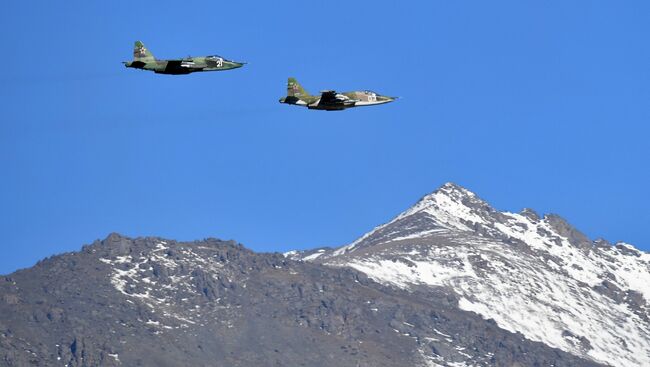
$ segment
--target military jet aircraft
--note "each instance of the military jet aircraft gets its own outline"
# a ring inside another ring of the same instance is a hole
[[[246,63],[242,63],[229,60],[217,55],[198,57],[190,57],[179,59],[161,60],[157,60],[141,41],[136,41],[133,52],[133,61],[123,62],[126,67],[152,71],[161,74],[172,74],[176,75],[183,74],[188,74],[193,72],[210,71],[222,71],[241,67]]]
[[[280,103],[302,106],[312,109],[332,111],[337,110],[342,110],[353,107],[369,106],[383,104],[391,102],[398,98],[394,97],[383,96],[369,90],[363,91],[356,91],[339,93],[333,90],[329,90],[321,91],[321,96],[312,96],[299,84],[295,78],[288,78],[287,89],[287,96],[279,99]]]

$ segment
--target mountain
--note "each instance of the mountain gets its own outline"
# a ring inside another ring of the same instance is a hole
[[[417,257],[425,253],[397,254],[399,239],[385,230],[341,251],[331,251],[329,260],[342,264],[347,261],[388,285],[376,282],[353,268],[292,260],[280,254],[257,254],[234,242],[213,239],[191,242],[179,242],[153,237],[132,239],[116,234],[83,247],[80,252],[62,254],[41,261],[33,267],[0,278],[0,365],[9,366],[414,366],[598,366],[594,362],[526,338],[523,334],[509,331],[473,312],[479,305],[477,298],[459,297],[445,287],[401,287],[418,281],[407,272],[402,278],[391,278],[398,270],[417,269],[424,264]],[[380,261],[382,243],[392,254],[385,259],[391,264],[385,277],[378,277],[373,264]],[[487,274],[497,265],[472,257],[467,266]],[[573,337],[579,344],[584,336],[577,333]],[[410,234],[427,239],[415,229]],[[353,257],[363,251],[371,257]],[[457,281],[459,286],[470,282]]]
[[[305,253],[293,252],[289,257],[340,268],[354,268],[385,285],[411,292],[436,291],[457,297],[459,309],[475,313],[487,320],[492,320],[502,329],[522,334],[526,338],[592,361],[613,366],[650,366],[650,255],[624,243],[610,244],[603,240],[592,241],[557,215],[540,216],[528,208],[518,213],[499,212],[472,192],[449,182],[388,222],[374,229],[350,244],[337,249],[322,249]]]

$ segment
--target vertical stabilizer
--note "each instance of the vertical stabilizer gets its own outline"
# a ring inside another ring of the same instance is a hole
[[[155,59],[153,55],[145,46],[141,41],[136,41],[134,47],[133,53],[133,57],[135,61],[154,61]]]
[[[291,97],[295,97],[300,99],[304,97],[310,97],[309,93],[301,86],[295,78],[291,77],[288,78],[287,87],[287,96]]]

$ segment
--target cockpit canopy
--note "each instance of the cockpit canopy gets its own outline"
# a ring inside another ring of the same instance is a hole
[[[225,58],[218,55],[209,55],[211,56],[206,56],[206,59],[211,60],[216,60],[214,61],[221,59],[219,60],[226,61],[230,61]]]
[[[377,95],[377,93],[370,90],[364,90],[364,93],[367,95]]]

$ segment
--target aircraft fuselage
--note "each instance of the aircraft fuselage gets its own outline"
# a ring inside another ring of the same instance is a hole
[[[182,75],[196,72],[219,71],[228,70],[242,67],[244,63],[227,60],[220,57],[212,57],[200,57],[171,60],[162,60],[140,61],[139,60],[124,62],[125,67],[151,71],[160,74]]]
[[[301,96],[300,98],[292,96],[287,96],[278,100],[282,103],[307,107],[309,109],[331,111],[337,111],[344,110],[349,108],[378,105],[388,103],[394,101],[395,97],[382,96],[370,91],[354,91],[350,92],[336,93],[326,98],[322,96]]]

